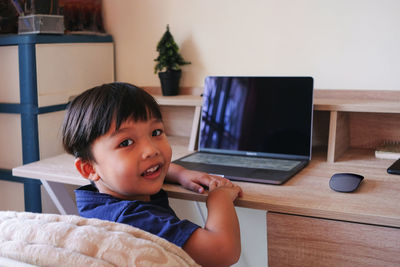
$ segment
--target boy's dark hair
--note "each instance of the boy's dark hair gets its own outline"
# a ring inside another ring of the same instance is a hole
[[[62,128],[62,141],[65,150],[76,157],[80,157],[84,160],[95,161],[91,151],[91,146],[95,139],[107,133],[113,120],[115,120],[117,131],[122,123],[129,119],[136,121],[145,121],[151,118],[162,120],[161,112],[157,103],[152,96],[143,90],[137,87],[127,83],[115,82],[95,87],[84,92],[76,97],[68,106]]]

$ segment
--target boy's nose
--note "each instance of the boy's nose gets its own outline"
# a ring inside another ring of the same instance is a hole
[[[150,141],[146,141],[143,145],[142,156],[143,159],[151,158],[155,156],[159,155],[159,150],[155,144],[149,140]]]

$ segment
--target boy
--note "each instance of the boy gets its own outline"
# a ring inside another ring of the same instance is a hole
[[[226,179],[200,172],[188,170],[171,162],[171,148],[166,137],[159,107],[151,95],[132,85],[124,83],[111,83],[93,88],[82,93],[71,102],[66,113],[62,131],[64,149],[75,156],[75,166],[82,176],[90,181],[91,185],[82,187],[76,190],[76,200],[80,215],[89,218],[93,217],[128,224],[160,236],[181,247],[198,263],[204,266],[214,266],[231,265],[239,259],[241,250],[239,225],[233,201],[242,194],[241,188]],[[187,220],[180,220],[169,206],[166,192],[162,190],[164,180],[180,184],[186,188],[201,193],[205,192],[203,186],[209,187],[207,202],[208,216],[204,229]]]

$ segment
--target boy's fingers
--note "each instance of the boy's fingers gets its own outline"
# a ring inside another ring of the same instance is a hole
[[[216,180],[211,180],[209,184],[209,191],[210,191],[214,190],[217,186],[218,185]]]
[[[205,190],[204,189],[202,186],[194,182],[190,182],[186,187],[188,189],[194,192],[200,193],[204,193]]]
[[[203,175],[199,177],[198,176],[197,181],[201,184],[207,186],[209,186],[210,181],[213,179],[212,176],[208,175]]]

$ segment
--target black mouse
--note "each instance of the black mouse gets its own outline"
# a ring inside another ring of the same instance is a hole
[[[356,190],[361,182],[364,178],[362,175],[351,173],[336,173],[330,178],[329,185],[332,190],[339,192],[343,192],[347,193],[348,192],[352,192]]]

